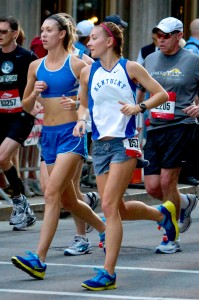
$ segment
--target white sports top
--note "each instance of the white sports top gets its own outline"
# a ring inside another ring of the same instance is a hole
[[[92,136],[93,140],[97,140],[107,136],[109,137],[132,138],[136,133],[135,116],[126,116],[120,112],[121,106],[118,102],[120,100],[130,104],[136,104],[135,98],[136,86],[127,74],[126,67],[127,60],[121,57],[120,59],[110,72],[103,68],[99,60],[93,63],[91,69],[88,85],[89,105],[89,109],[92,121]]]

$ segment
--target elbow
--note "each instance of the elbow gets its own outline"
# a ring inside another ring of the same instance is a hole
[[[28,113],[30,113],[31,109],[30,110],[27,104],[24,100],[22,100],[22,104],[23,110],[27,112]]]
[[[164,99],[163,103],[168,101],[169,100],[169,96],[167,92],[165,91],[164,90],[162,99]]]

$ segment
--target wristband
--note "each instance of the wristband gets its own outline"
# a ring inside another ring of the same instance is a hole
[[[84,121],[86,123],[88,122],[84,119],[80,119],[78,120],[77,121],[77,122]]]

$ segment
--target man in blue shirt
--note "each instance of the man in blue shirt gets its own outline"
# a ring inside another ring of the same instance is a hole
[[[184,48],[194,53],[199,54],[199,18],[195,19],[191,22],[190,27],[191,35],[189,39],[188,39],[186,44]]]

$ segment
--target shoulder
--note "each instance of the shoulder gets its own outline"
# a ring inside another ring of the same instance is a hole
[[[39,58],[41,59],[37,59],[31,62],[29,66],[30,71],[36,73],[37,70],[43,60],[43,58]]]
[[[88,65],[82,60],[81,60],[74,55],[71,55],[70,58],[71,63],[71,67],[76,77],[78,78],[80,77],[80,73],[82,69],[86,66]]]
[[[72,67],[82,67],[86,65],[86,64],[83,60],[79,59],[76,55],[72,54],[71,54],[69,58],[71,62]]]
[[[153,43],[151,44],[149,44],[141,48],[141,51],[147,51],[148,50],[155,49],[155,44]]]
[[[93,63],[94,61],[92,58],[85,54],[83,54],[82,59],[82,60],[88,64],[89,65]]]
[[[27,50],[22,47],[18,45],[16,49],[16,58],[24,57],[27,58],[31,58],[31,60],[34,60],[38,58],[34,53],[35,52]]]

